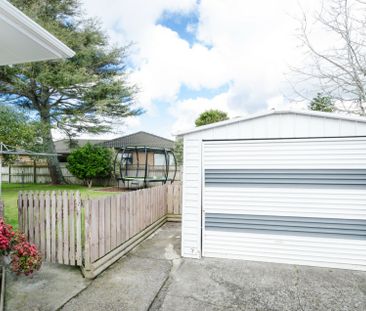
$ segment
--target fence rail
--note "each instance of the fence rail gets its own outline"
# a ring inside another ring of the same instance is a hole
[[[86,277],[94,277],[149,235],[167,221],[180,221],[181,207],[181,183],[176,183],[129,192],[126,192],[106,197],[81,200],[79,192],[20,192],[18,199],[18,214],[19,228],[25,233],[29,240],[37,245],[46,261],[69,265],[81,266]]]

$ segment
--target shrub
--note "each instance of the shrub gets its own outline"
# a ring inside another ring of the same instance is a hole
[[[12,226],[6,224],[2,218],[0,218],[0,251],[2,256],[10,256],[11,260],[10,264],[11,266],[11,270],[16,273],[19,274],[29,275],[36,271],[41,267],[42,259],[40,254],[37,248],[34,244],[29,243],[23,233],[13,231]]]
[[[89,188],[92,186],[92,182],[93,178],[103,178],[111,176],[112,170],[112,150],[96,145],[86,144],[86,145],[75,150],[68,156],[67,161],[68,162],[67,167],[68,169],[73,175],[82,180],[87,184]]]
[[[11,249],[11,246],[13,238],[15,235],[15,234],[12,229],[12,226],[5,223],[3,219],[1,217],[0,219],[0,247],[1,255],[7,255]]]
[[[19,233],[16,237],[18,239],[16,243],[13,248],[11,255],[11,267],[12,271],[18,274],[22,274],[29,275],[36,271],[41,267],[42,259],[40,255],[36,246],[26,241],[25,235]]]

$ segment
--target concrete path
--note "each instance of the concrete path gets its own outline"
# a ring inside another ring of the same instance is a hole
[[[171,274],[176,261],[180,261],[179,251],[180,245],[180,233],[179,224],[167,223],[160,229],[146,240],[138,247],[126,256],[122,258],[110,268],[94,280],[92,284],[79,295],[64,306],[62,310],[74,310],[83,311],[100,310],[104,311],[123,310],[148,310],[151,304]]]
[[[43,264],[40,271],[36,273],[31,277],[17,276],[12,273],[7,273],[6,283],[5,310],[14,311],[50,311],[57,310],[70,299],[79,293],[92,282],[83,278],[79,268],[61,265],[51,264]]]
[[[47,265],[33,279],[19,278],[15,283],[13,278],[7,284],[7,310],[42,310],[86,311],[141,310],[158,311],[220,310],[231,311],[238,310],[255,311],[366,311],[366,273],[354,271],[244,261],[207,258],[199,260],[180,258],[180,224],[167,223],[128,255],[122,258],[91,283],[82,278],[78,270],[66,267]]]
[[[133,251],[100,276],[84,291],[66,304],[62,310],[150,310],[181,311],[196,310],[219,310],[232,311],[236,310],[287,311],[366,311],[366,273],[354,271],[318,268],[279,264],[273,264],[234,260],[205,258],[201,260],[180,259],[180,224],[168,223]]]

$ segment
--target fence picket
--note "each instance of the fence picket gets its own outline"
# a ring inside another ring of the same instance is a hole
[[[121,214],[121,206],[120,195],[116,195],[115,197],[116,211],[115,217],[116,225],[116,246],[120,244],[121,242],[120,232]]]
[[[57,227],[57,234],[56,238],[57,244],[57,262],[62,264],[63,262],[63,240],[62,221],[62,193],[58,191],[57,196],[57,213],[56,217]]]
[[[69,209],[68,202],[69,204],[67,192],[65,190],[62,194],[62,212],[63,218],[62,216],[62,221],[63,227],[62,225],[63,231],[63,263],[67,265],[69,264],[69,232],[68,215]]]
[[[129,213],[128,218],[129,234],[129,238],[133,236],[133,229],[134,231],[133,224],[133,197],[133,193],[129,193]]]
[[[117,244],[116,233],[116,217],[117,213],[116,208],[117,208],[116,203],[116,197],[114,196],[112,196],[110,200],[111,210],[111,220],[110,224],[111,236],[110,249],[114,249],[115,248]]]
[[[111,198],[109,197],[105,198],[104,197],[105,203],[105,248],[106,252],[109,252],[111,248],[111,205]]]
[[[91,263],[91,250],[92,230],[91,215],[92,203],[90,199],[88,197],[88,199],[84,201],[85,211],[84,209],[85,215],[85,245],[84,252],[85,268],[89,270]]]
[[[47,260],[49,261],[53,260],[51,258],[51,211],[50,198],[51,200],[50,193],[48,192],[46,192],[45,197],[45,207],[46,227],[45,237],[46,241],[46,248],[45,255]]]
[[[163,211],[163,207],[161,197],[162,199],[161,193],[161,189],[160,186],[157,190],[158,194],[157,202],[159,210],[159,217],[160,219],[163,215],[164,217]]]
[[[179,201],[180,201],[178,196],[179,196],[180,187],[179,187],[176,185],[174,185],[174,192],[175,190],[174,197],[175,201],[174,208],[174,212],[175,214],[178,213],[179,209]]]
[[[105,253],[105,203],[104,205],[105,201],[104,199],[100,200],[99,201],[99,205],[98,207],[99,209],[98,213],[99,217],[98,221],[99,241],[99,256],[103,256]]]
[[[30,192],[28,197],[29,203],[29,210],[28,215],[29,219],[28,223],[29,227],[29,239],[32,241],[34,241],[34,196],[33,192]]]
[[[95,261],[98,257],[98,230],[98,202],[97,198],[92,200],[91,210],[90,215],[91,213],[91,237],[92,235],[91,244],[91,262]]]
[[[75,206],[74,193],[72,192],[71,191],[68,198],[69,202],[69,261],[70,265],[74,265],[75,263],[75,224],[74,219],[75,221]]]
[[[24,193],[23,200],[23,210],[22,208],[23,216],[23,232],[29,240],[29,233],[28,231],[29,227],[28,222],[29,224],[29,215],[28,211],[29,207],[29,203],[28,196],[29,198],[29,193]]]
[[[125,194],[121,194],[119,197],[120,205],[120,243],[123,243],[125,240],[126,242],[126,228],[125,224],[126,210],[126,198]]]
[[[33,206],[34,228],[34,243],[39,246],[40,238],[39,229],[40,225],[39,210],[39,193],[37,192],[35,192],[33,198]]]
[[[138,190],[132,195],[133,199],[133,221],[134,225],[133,236],[138,232],[138,222],[137,199],[138,198],[137,193],[138,195]]]
[[[130,237],[130,220],[129,222],[130,216],[130,193],[126,193],[125,202],[125,217],[126,215],[125,221],[125,225],[126,239],[127,241]]]
[[[57,195],[55,191],[52,191],[51,200],[51,204],[52,208],[51,209],[51,250],[52,248],[51,255],[52,259],[51,262],[56,262],[57,256],[56,258],[57,252],[56,234],[57,230],[56,216],[57,212]]]
[[[81,266],[82,264],[82,219],[81,204],[81,200],[79,191],[77,191],[75,196],[76,216],[76,261],[77,265]],[[85,239],[86,241],[86,236]]]
[[[155,191],[152,187],[152,190],[150,194],[150,198],[152,205],[152,221],[153,223],[156,219],[156,213],[155,198]]]
[[[147,197],[147,192],[148,191],[144,190],[143,195],[143,200],[145,209],[144,210],[144,227],[147,227],[149,224],[149,207]]]
[[[44,254],[46,253],[46,243],[45,216],[45,200],[44,193],[42,190],[39,194],[39,218],[40,224],[39,228],[40,240],[40,249],[43,255]]]

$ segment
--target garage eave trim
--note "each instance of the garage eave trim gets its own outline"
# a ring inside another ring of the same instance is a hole
[[[366,123],[366,118],[358,116],[351,116],[334,113],[319,112],[302,110],[279,110],[277,111],[273,111],[262,113],[253,114],[243,117],[234,118],[229,120],[222,121],[207,125],[194,128],[189,130],[176,133],[175,136],[181,137],[185,135],[197,132],[205,131],[211,129],[233,124],[254,119],[255,119],[272,115],[286,115],[284,114],[303,115],[313,117],[323,118],[330,119],[335,119],[348,121],[352,121],[362,123]]]
[[[19,10],[8,2],[4,0],[0,0],[0,19],[4,21],[18,31],[19,31],[29,38],[36,42],[50,52],[50,56],[49,59],[64,58],[68,58],[74,56],[75,52],[58,39],[43,28]],[[0,65],[10,65],[12,64],[1,64],[0,61]],[[24,60],[25,63],[30,60]],[[6,42],[1,43],[6,45]]]

